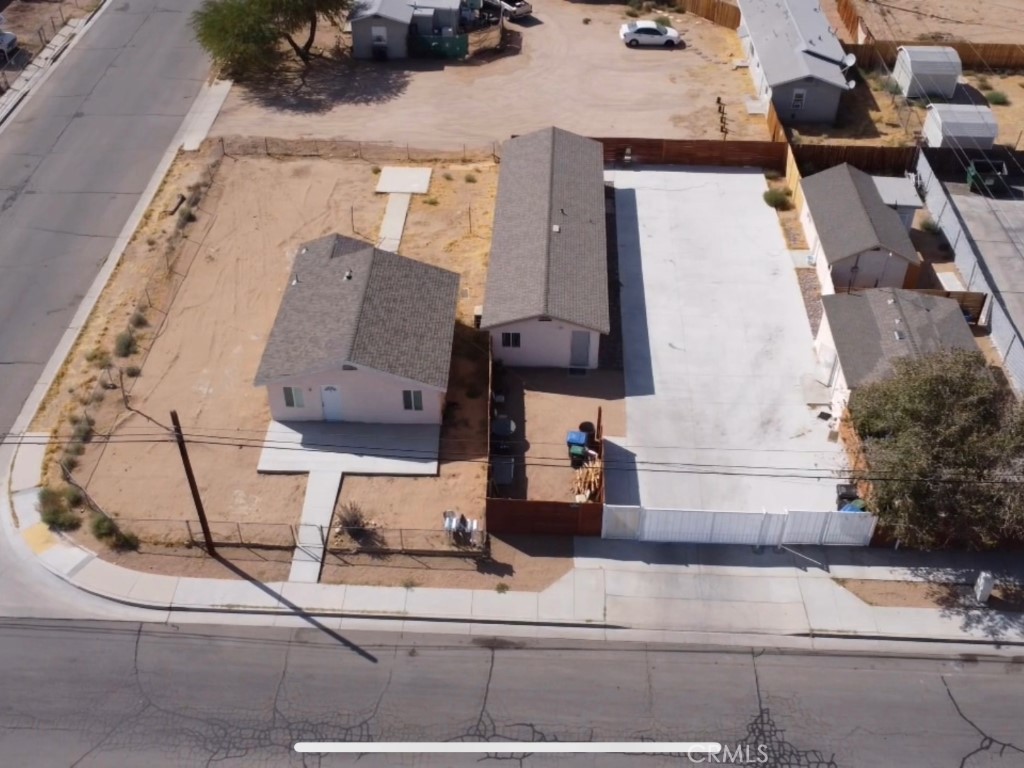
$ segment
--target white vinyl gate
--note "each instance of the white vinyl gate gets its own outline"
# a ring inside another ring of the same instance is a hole
[[[603,513],[602,538],[659,542],[725,544],[740,544],[756,546],[778,546],[783,544],[865,546],[869,545],[877,519],[869,513],[791,511],[780,513],[763,513],[693,510],[649,509],[637,506],[605,505]]]

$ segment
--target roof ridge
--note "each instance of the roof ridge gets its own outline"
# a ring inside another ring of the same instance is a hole
[[[351,343],[344,362],[354,365],[353,353],[356,347],[362,327],[365,313],[366,297],[374,272],[377,267],[378,254],[385,253],[370,243],[366,243],[370,252],[369,271],[366,277],[362,282],[362,289],[358,297],[358,310],[354,326]],[[338,239],[341,235],[335,233],[335,244]]]
[[[552,125],[549,130],[551,131],[550,153],[548,159],[548,182],[546,186],[547,196],[547,230],[545,234],[545,250],[544,289],[543,293],[544,301],[543,312],[545,316],[550,316],[551,296],[550,297],[552,259],[551,258],[553,228],[554,224],[553,218],[555,162],[556,154],[555,144],[558,128]]]

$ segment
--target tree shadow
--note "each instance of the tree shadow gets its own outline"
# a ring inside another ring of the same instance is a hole
[[[1019,635],[1024,632],[1024,586],[1012,576],[997,577],[995,589],[986,604],[979,604],[974,597],[973,584],[978,574],[977,570],[968,571],[940,568],[924,574],[929,583],[928,595],[938,608],[943,617],[957,620],[962,631],[974,634],[980,633],[993,642],[1008,641],[1019,641]]]
[[[326,112],[338,105],[371,105],[389,102],[404,93],[411,78],[410,71],[437,69],[444,63],[425,60],[390,62],[357,61],[348,57],[327,56],[313,59],[307,68],[299,62],[288,62],[273,72],[236,81],[243,89],[243,100],[263,107],[288,112],[317,114]]]

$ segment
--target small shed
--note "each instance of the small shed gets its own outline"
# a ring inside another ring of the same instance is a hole
[[[1000,130],[990,107],[982,105],[968,104],[934,104],[928,106],[928,113],[923,126],[923,136],[929,147],[952,147],[956,149],[992,149]]]
[[[958,81],[962,74],[962,66],[960,58],[956,50],[947,46],[900,46],[892,75],[901,91],[908,99],[929,96],[953,97]]]

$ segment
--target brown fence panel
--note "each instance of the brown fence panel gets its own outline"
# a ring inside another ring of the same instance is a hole
[[[1014,44],[992,43],[974,43],[955,41],[942,41],[942,45],[954,48],[958,53],[964,69],[1024,69],[1024,47]],[[867,68],[877,66],[879,56],[889,68],[894,66],[899,47],[921,45],[920,41],[906,40],[874,40],[868,43],[856,44],[844,44],[845,51],[856,54],[858,65]]]
[[[711,21],[717,25],[733,29],[738,29],[740,22],[740,11],[737,6],[718,0],[681,0],[675,4],[677,9],[682,9],[689,13],[700,16]]]
[[[792,152],[801,174],[807,176],[843,163],[848,163],[868,173],[899,175],[914,169],[918,147],[889,147],[850,145],[799,145],[792,148]]]
[[[787,141],[787,137],[785,129],[774,107],[773,103],[769,100],[766,119],[771,141],[776,142],[783,142]]]
[[[758,167],[784,172],[786,157],[786,143],[778,141],[732,141],[613,138],[596,138],[603,144],[606,165],[615,165],[626,161],[636,164],[696,165],[738,167]]]
[[[554,502],[488,498],[486,502],[487,528],[490,534],[501,535],[601,536],[603,505],[599,503],[574,504],[567,502]]]
[[[837,8],[844,25],[854,40],[859,40],[859,34],[860,16],[852,0],[837,0]]]

